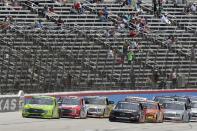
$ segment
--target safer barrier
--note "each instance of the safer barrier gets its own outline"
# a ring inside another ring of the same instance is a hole
[[[135,96],[144,97],[150,99],[151,99],[155,96],[159,96],[164,95],[170,96],[174,95],[181,96],[197,96],[197,89],[185,89],[183,90],[179,89],[176,89],[172,90],[122,90],[104,91],[91,91],[67,92],[58,92],[54,93],[36,94],[31,94],[24,96],[27,98],[29,98],[35,95],[45,95],[54,96],[58,98],[64,96],[98,96],[106,96],[111,100],[115,102],[117,102],[124,99],[125,97],[130,96]]]
[[[0,112],[9,112],[18,111],[19,109],[19,105],[20,101],[19,103],[19,97],[15,97],[11,96],[13,97],[0,97]]]
[[[128,96],[133,96],[144,97],[150,99],[151,99],[155,96],[163,96],[161,95],[170,96],[174,95],[181,96],[197,96],[197,89],[186,89],[184,90],[176,89],[174,90],[123,90],[105,91],[92,91],[66,92],[47,93],[41,94],[26,94],[25,97],[27,99],[32,97],[33,96],[43,95],[54,96],[57,98],[65,96],[106,96],[110,99],[109,100],[116,102],[115,103],[123,99]],[[19,111],[23,105],[24,101],[23,92],[20,91],[18,95],[4,96],[0,96],[0,112],[10,112]]]
[[[22,108],[24,101],[24,92],[20,90],[18,94],[19,95],[0,95],[0,113],[3,112],[13,112],[18,111]]]

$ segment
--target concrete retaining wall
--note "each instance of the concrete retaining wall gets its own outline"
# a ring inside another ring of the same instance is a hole
[[[35,95],[45,95],[54,96],[58,98],[58,97],[65,96],[97,96],[95,95],[102,96],[106,96],[111,100],[115,102],[122,100],[126,97],[129,96],[134,96],[145,97],[149,99],[151,99],[155,96],[167,95],[170,96],[174,95],[181,96],[197,96],[197,89],[188,89],[182,90],[178,89],[180,90],[124,90],[106,91],[91,91],[73,92],[58,92],[54,93],[36,94],[31,94],[24,96],[27,98],[29,98]]]

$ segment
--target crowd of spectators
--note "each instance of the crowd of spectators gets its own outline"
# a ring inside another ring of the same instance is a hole
[[[110,29],[106,29],[104,36],[107,38],[111,37],[115,37],[116,33],[121,33],[126,31],[124,30],[129,30],[129,36],[133,38],[137,36],[141,33],[149,33],[150,31],[149,27],[148,26],[148,22],[146,18],[140,16],[139,14],[143,12],[141,6],[142,0],[138,0],[136,4],[136,8],[134,10],[137,12],[118,16],[117,17],[114,23],[114,27]],[[123,44],[122,55],[117,55],[116,50],[112,48],[109,49],[108,54],[108,58],[112,58],[117,57],[117,63],[119,64],[123,64],[126,56],[128,64],[132,64],[131,63],[135,58],[135,53],[139,52],[140,50],[140,43],[135,41],[131,41],[125,40],[125,43]],[[168,3],[168,1],[166,0],[153,0],[153,10],[155,15],[159,17],[160,15],[161,17],[161,22],[165,23],[165,24],[169,25],[173,24],[169,18],[167,13],[162,13],[163,8],[161,4]],[[55,11],[53,6],[47,7],[49,6],[43,6],[45,7],[41,10],[37,10],[37,11],[41,17],[46,17],[44,18],[51,19],[48,17],[55,15]],[[102,22],[106,22],[108,21],[110,12],[107,6],[104,7],[104,8],[98,11],[98,14],[99,18]],[[78,14],[83,14],[85,11],[85,9],[82,2],[75,2],[71,8],[71,12]],[[173,69],[170,75],[168,75],[167,79],[172,81],[171,86],[176,88],[177,84],[177,74],[175,70],[176,69]],[[156,83],[159,81],[159,73],[157,70],[153,70],[153,75],[148,77],[147,81],[149,82]],[[8,24],[1,25],[1,28],[3,28],[3,32],[7,33],[6,32],[10,27],[11,22],[13,21],[13,17],[5,17],[4,22]],[[170,50],[172,47],[172,45],[176,43],[176,39],[174,36],[170,36],[166,39],[165,43],[168,47]],[[10,6],[15,7],[19,6],[19,5],[16,0],[12,0],[11,2],[6,1],[8,0],[3,0],[5,6],[8,7]],[[192,4],[186,8],[186,12],[190,12],[194,14],[196,13],[196,4],[194,3]],[[35,22],[35,27],[34,25],[35,30],[43,30],[44,26],[41,20],[39,20]],[[63,21],[60,16],[55,22],[58,27],[58,29],[62,29],[64,24],[64,21]],[[28,1],[28,5],[32,8],[38,6],[38,2],[34,2]],[[123,1],[122,6],[127,6],[131,5],[131,0],[127,0]],[[61,4],[67,1],[59,0],[53,0],[54,3]],[[100,0],[92,0],[91,3],[101,3],[104,1]],[[195,55],[194,51],[191,50],[191,56],[196,56]],[[190,57],[193,60],[195,60],[195,57]],[[11,8],[14,9],[18,9],[16,8]],[[192,49],[194,49],[194,45],[193,47]]]
[[[151,74],[148,76],[147,77],[146,81],[147,87],[152,88],[152,87],[159,88],[168,88],[166,89],[174,88],[183,87],[185,84],[185,76],[182,74],[178,73],[178,70],[177,69],[173,67],[170,71],[169,69],[169,73],[166,74],[159,71],[160,70],[154,69],[153,69]]]

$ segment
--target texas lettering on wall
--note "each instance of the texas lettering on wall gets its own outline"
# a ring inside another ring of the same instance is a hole
[[[18,111],[19,109],[19,97],[0,97],[0,112],[9,112]]]

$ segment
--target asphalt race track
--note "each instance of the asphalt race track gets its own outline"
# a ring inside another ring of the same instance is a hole
[[[143,130],[150,131],[197,131],[197,122],[183,123],[174,122],[154,123],[142,123],[144,124],[130,123],[110,122],[106,119],[105,118],[99,119],[95,118],[79,119],[71,119],[67,118],[55,119],[44,119],[26,118],[22,118],[21,113],[19,112],[13,112],[9,113],[0,113],[0,131],[145,131]]]

